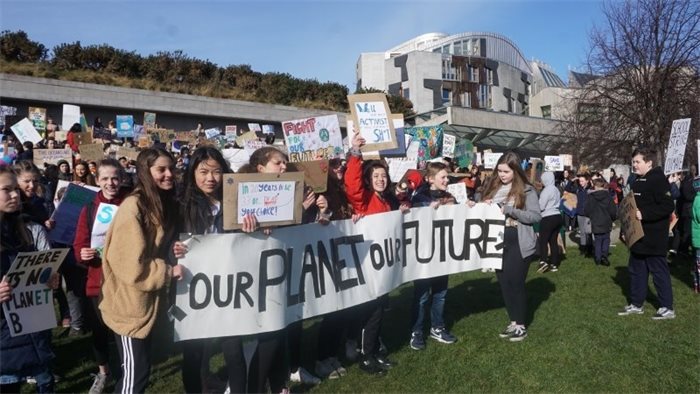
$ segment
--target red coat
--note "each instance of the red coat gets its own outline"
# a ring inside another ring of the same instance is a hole
[[[66,138],[67,143],[71,149],[74,153],[79,153],[79,146],[78,142],[75,137],[75,133],[73,132],[68,132]]]
[[[380,197],[373,191],[365,189],[362,177],[362,161],[358,156],[350,155],[347,164],[347,168],[344,176],[345,188],[348,201],[352,206],[354,213],[367,215],[379,213],[388,212],[392,210],[390,203]]]
[[[87,213],[87,207],[83,207],[80,214],[76,229],[76,233],[73,245],[74,254],[77,262],[87,266],[88,272],[86,287],[86,295],[89,297],[99,297],[102,281],[101,256],[92,260],[84,261],[81,259],[80,250],[83,248],[90,248],[92,228],[88,228]],[[120,205],[125,196],[119,195],[114,200],[107,200],[101,190],[92,202],[93,207],[92,212],[93,217],[91,223],[94,223],[100,202],[114,205]]]

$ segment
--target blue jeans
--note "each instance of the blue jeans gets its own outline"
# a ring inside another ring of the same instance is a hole
[[[610,244],[610,233],[598,233],[594,235],[594,255],[596,263],[600,263],[601,259],[608,256]]]
[[[423,328],[423,323],[425,311],[425,306],[429,299],[432,292],[431,319],[431,327],[436,328],[445,328],[444,317],[444,307],[448,283],[448,276],[434,277],[436,278],[422,279],[414,281],[413,318],[412,332],[422,332]]]
[[[0,385],[9,387],[5,385],[19,385],[26,376],[33,376],[37,383],[37,393],[54,393],[54,378],[49,366],[39,365],[34,367],[23,370],[22,373],[16,374],[6,374],[0,375]]]

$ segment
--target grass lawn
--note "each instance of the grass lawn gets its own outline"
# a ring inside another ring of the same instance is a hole
[[[653,289],[649,292],[644,315],[617,316],[617,312],[625,305],[628,288],[626,247],[620,245],[611,249],[611,267],[598,267],[571,247],[558,273],[537,274],[534,262],[528,275],[529,335],[525,342],[513,343],[498,338],[498,334],[508,323],[498,284],[493,273],[470,272],[451,277],[445,313],[449,329],[460,339],[456,344],[447,345],[428,339],[426,351],[413,351],[408,347],[410,310],[413,289],[410,283],[392,292],[382,331],[382,337],[390,351],[390,357],[399,364],[384,377],[366,375],[355,365],[350,365],[348,376],[313,387],[293,386],[292,391],[333,392],[670,392],[698,392],[700,385],[700,296],[691,291],[690,258],[678,258],[672,261],[672,277],[677,318],[669,321],[652,321],[651,316],[658,306]],[[76,338],[56,338],[56,371],[63,379],[58,385],[59,392],[87,392],[92,381],[89,374],[95,370],[90,347],[90,336]],[[149,392],[182,392],[178,346],[162,341],[154,347],[156,361],[153,369]],[[316,345],[315,337],[318,327],[318,319],[306,322],[304,363],[312,372]],[[212,361],[212,369],[223,377],[223,357],[219,353]]]

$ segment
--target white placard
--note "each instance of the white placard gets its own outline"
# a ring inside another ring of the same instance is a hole
[[[80,111],[80,107],[75,105],[63,104],[63,112],[61,128],[65,131],[69,130],[75,123],[80,123],[81,112]]]
[[[256,132],[258,132],[262,130],[260,124],[256,123],[248,123],[249,131]]]
[[[456,142],[456,138],[455,136],[444,133],[443,136],[443,145],[442,156],[445,157],[453,158],[454,157],[454,153]]]
[[[11,336],[18,336],[50,329],[57,326],[53,302],[53,290],[47,286],[51,275],[56,272],[68,253],[69,249],[53,249],[45,251],[19,253],[6,274],[7,281],[13,287],[11,299],[2,305]]]
[[[664,168],[664,173],[667,175],[681,171],[683,167],[683,162],[689,131],[691,120],[690,118],[673,120],[672,129],[669,141]]]
[[[30,140],[33,144],[36,144],[43,139],[42,138],[37,131],[32,122],[28,118],[24,118],[10,127],[19,141],[23,143]]]
[[[108,204],[104,203],[100,203],[97,210],[91,233],[91,240],[90,247],[100,249],[104,247],[105,240],[107,231],[118,209],[117,205]]]
[[[497,153],[489,152],[484,152],[483,154],[484,168],[487,169],[494,169],[496,166],[499,159],[503,154],[502,152],[495,152]]]
[[[333,159],[344,155],[341,132],[337,115],[329,115],[293,120],[282,122],[282,130],[289,153],[290,162],[303,162],[324,159]]]
[[[466,184],[462,182],[447,185],[447,191],[454,196],[458,204],[465,204],[468,200],[468,196],[466,188]]]
[[[561,156],[557,155],[558,156],[544,156],[545,167],[545,171],[563,171],[564,169],[564,162]]]
[[[260,223],[283,221],[290,221],[294,219],[294,210],[295,182],[291,181],[263,181],[259,182],[251,181],[240,182],[238,190],[237,205],[238,203],[237,222],[243,224],[243,217],[248,214],[254,214]]]
[[[209,139],[213,138],[221,134],[221,133],[220,129],[216,128],[205,129],[204,131],[206,138]]]
[[[176,306],[170,310],[174,319],[176,340],[254,334],[279,330],[296,321],[351,307],[375,299],[409,281],[486,268],[500,269],[502,260],[504,217],[497,205],[477,204],[472,208],[462,205],[444,205],[435,210],[431,207],[413,208],[406,214],[396,211],[366,216],[354,224],[352,220],[334,221],[326,226],[312,224],[277,228],[270,237],[258,232],[251,234],[238,233],[197,236],[187,241],[189,252],[178,263],[186,267],[184,278],[177,282]],[[435,237],[437,231],[445,236]]]
[[[409,169],[416,169],[417,165],[417,161],[415,159],[405,158],[387,158],[386,160],[389,167],[389,177],[392,182],[399,182]]]

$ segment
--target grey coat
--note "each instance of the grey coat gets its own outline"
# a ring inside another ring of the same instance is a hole
[[[525,191],[526,200],[524,209],[518,209],[508,205],[504,206],[504,214],[515,219],[519,222],[517,227],[518,237],[521,254],[524,259],[531,256],[536,252],[537,237],[534,230],[533,225],[541,220],[539,201],[536,191],[532,186],[527,185]]]

